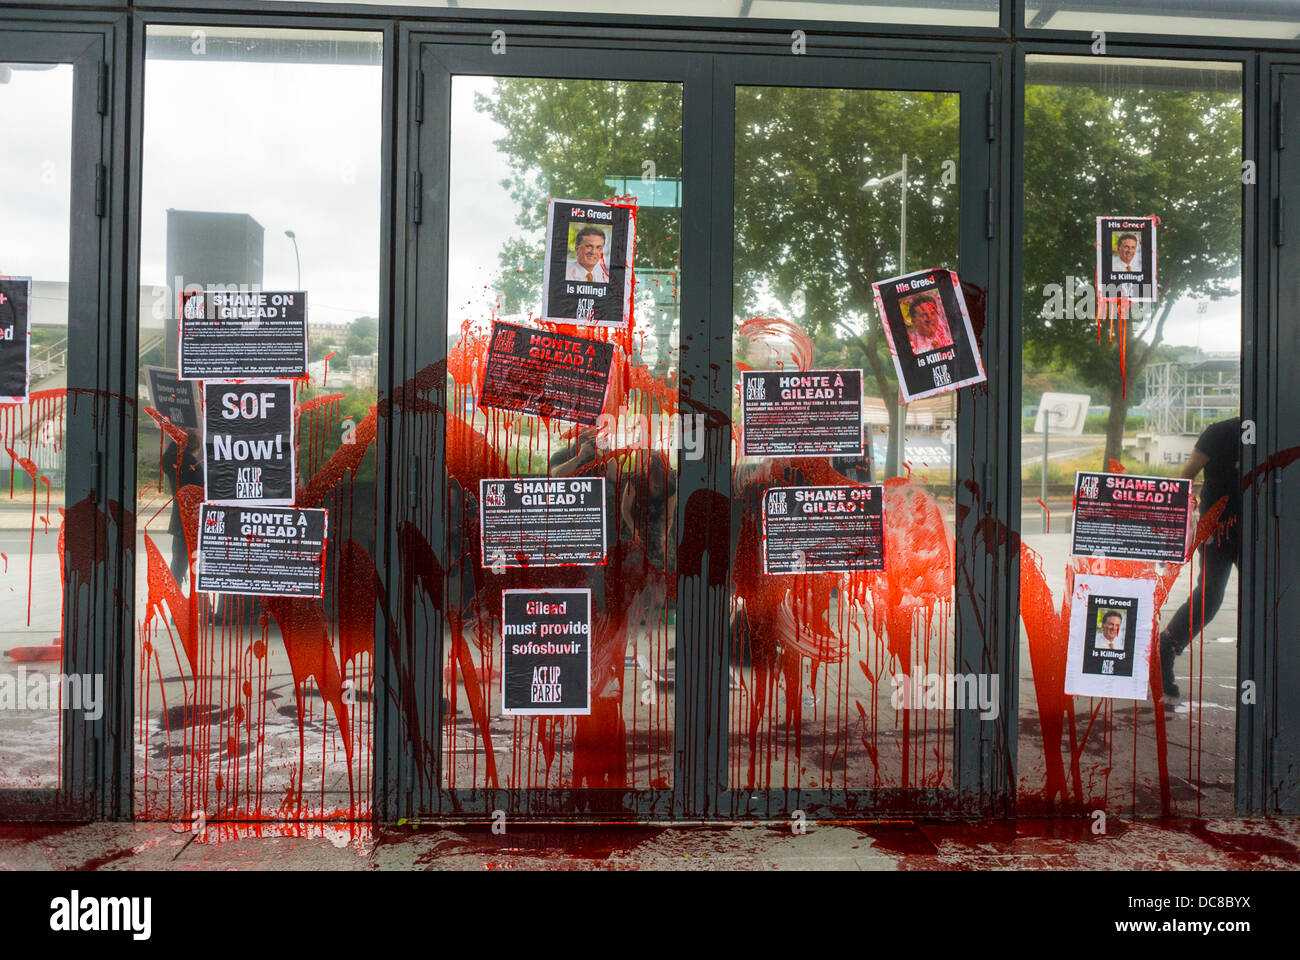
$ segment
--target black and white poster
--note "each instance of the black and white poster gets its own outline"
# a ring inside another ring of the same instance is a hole
[[[1153,626],[1155,580],[1076,575],[1071,596],[1071,614],[1065,692],[1072,695],[1146,700],[1149,688],[1149,664]]]
[[[1188,479],[1086,472],[1076,472],[1071,555],[1181,563],[1185,561],[1191,504],[1192,481]]]
[[[156,367],[146,368],[152,407],[173,425],[183,429],[199,429],[199,420],[196,387],[193,382],[178,380],[171,371]]]
[[[30,391],[31,279],[26,277],[0,277],[0,404],[27,403]]]
[[[183,380],[234,378],[302,378],[308,374],[308,341],[306,293],[302,291],[275,292],[259,291],[209,291],[182,291],[180,302],[179,339],[179,378]]]
[[[547,237],[543,279],[543,320],[604,326],[626,326],[632,313],[634,219],[631,208],[595,202],[552,199],[548,206]]]
[[[324,564],[327,539],[327,511],[323,509],[304,509],[258,506],[231,506],[203,503],[200,508],[197,588],[200,592],[266,596],[282,596],[320,599],[323,595]]]
[[[1097,292],[1099,297],[1115,300],[1123,297],[1134,302],[1155,302],[1157,298],[1157,243],[1156,220],[1155,216],[1137,217],[1098,216],[1096,220],[1097,274],[1102,289]]]
[[[569,565],[604,565],[606,557],[606,522],[605,477],[509,478],[480,480],[480,520],[482,564],[487,568],[512,567],[545,567]]]
[[[503,591],[502,715],[586,715],[590,713],[591,631],[591,591],[587,589],[511,589]]]
[[[743,456],[753,457],[843,456],[860,457],[864,452],[862,400],[862,373],[859,368],[802,371],[741,371]]]
[[[883,485],[835,486],[776,487],[765,491],[763,512],[764,574],[801,574],[885,570]]]
[[[604,406],[615,348],[612,343],[553,333],[497,320],[493,325],[481,397],[478,405],[575,422],[587,426],[596,426]]]
[[[286,380],[247,380],[236,382],[208,381],[203,383],[205,501],[224,504],[254,503],[266,505],[293,505],[295,496],[294,383]]]
[[[926,270],[873,283],[875,303],[885,331],[904,401],[908,402],[952,391],[987,379],[957,273],[945,270]]]

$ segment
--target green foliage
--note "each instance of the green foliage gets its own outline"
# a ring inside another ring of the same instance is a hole
[[[1241,194],[1241,99],[1239,90],[1144,89],[1110,80],[1096,85],[1031,85],[1026,90],[1025,125],[1024,339],[1026,362],[1072,371],[1092,388],[1086,391],[1117,409],[1133,401],[1144,367],[1155,358],[1171,306],[1180,299],[1214,299],[1231,295],[1240,272]],[[1096,320],[1077,310],[1075,318],[1050,316],[1048,284],[1065,285],[1069,276],[1095,280],[1095,217],[1102,214],[1159,215],[1159,304],[1134,315],[1128,326],[1127,360],[1128,398],[1123,397],[1118,345],[1104,335],[1098,343]],[[1112,424],[1107,455],[1116,455],[1122,420]],[[1028,380],[1025,402],[1030,404]]]
[[[548,198],[603,199],[614,193],[604,180],[617,177],[641,178],[646,161],[652,162],[657,178],[681,177],[682,92],[679,84],[519,78],[498,78],[492,96],[476,95],[476,108],[498,122],[506,132],[495,144],[508,159],[511,175],[504,183],[517,206],[519,223],[531,236],[511,238],[499,254],[504,277],[497,287],[502,313],[520,312],[536,305],[540,301],[542,243],[530,238],[544,230]],[[638,210],[635,259],[639,267],[664,269],[674,267],[678,258],[680,211],[671,208],[645,207]]]
[[[348,326],[348,333],[342,348],[335,360],[342,360],[351,355],[368,356],[378,351],[378,323],[376,318],[365,316],[354,319]]]
[[[817,364],[871,367],[879,393],[892,408],[898,391],[879,324],[874,322],[871,282],[897,274],[900,207],[897,181],[867,193],[860,188],[869,178],[888,176],[909,155],[908,264],[914,267],[957,267],[957,184],[944,182],[944,162],[958,158],[958,98],[951,94],[746,86],[737,92],[735,228],[734,237],[737,320],[755,311],[760,295],[791,305],[798,291],[805,308],[783,310],[814,337]],[[640,175],[647,159],[660,177],[680,177],[681,90],[674,84],[502,79],[491,96],[478,96],[475,103],[507,132],[496,144],[507,158],[512,174],[504,183],[518,206],[520,223],[528,231],[542,230],[547,196],[582,198],[607,195],[606,177]],[[500,308],[506,313],[526,310],[538,301],[542,252],[535,240],[516,236],[501,250]],[[637,263],[641,269],[670,269],[678,262],[680,211],[644,206],[638,214]]]
[[[331,365],[337,363],[341,355],[341,347],[332,340],[321,340],[310,344],[309,361],[313,363],[319,362],[328,354],[332,352],[336,355],[331,358]]]
[[[350,419],[354,427],[360,424],[376,401],[373,390],[345,387],[328,389],[312,388],[300,391],[297,401],[301,403],[323,394],[343,393],[342,398],[339,402],[338,420],[324,438],[322,443],[323,455],[321,462],[327,462],[342,446],[344,431],[342,424]],[[305,417],[299,429],[297,454],[299,465],[299,482],[309,479],[304,470],[308,454],[308,445],[312,438]],[[375,452],[372,444],[361,463],[357,473],[357,481],[373,483],[375,479]]]
[[[737,91],[736,116],[735,252],[738,314],[746,315],[754,306],[757,293],[766,287],[785,304],[800,290],[806,305],[804,327],[815,332],[831,330],[848,317],[873,318],[872,282],[899,274],[900,190],[897,180],[864,192],[863,183],[898,171],[904,153],[908,154],[908,268],[957,267],[957,184],[944,184],[944,161],[958,158],[958,98],[953,94],[807,88],[747,87]]]
[[[1132,84],[1032,85],[1026,94],[1024,280],[1025,404],[1048,389],[1086,393],[1117,411],[1108,443],[1118,449],[1128,403],[1139,397],[1142,369],[1156,358],[1170,306],[1178,299],[1215,299],[1232,293],[1240,271],[1242,98],[1229,77],[1223,90],[1143,89]],[[738,323],[774,301],[812,336],[818,365],[863,366],[894,418],[898,386],[873,305],[870,283],[899,273],[899,181],[864,192],[864,182],[894,173],[908,154],[907,269],[957,268],[958,189],[944,164],[959,159],[959,106],[956,94],[754,86],[737,89],[735,139],[734,310]],[[498,80],[491,96],[476,96],[476,106],[506,131],[497,143],[511,169],[506,181],[524,232],[502,246],[499,309],[506,314],[528,310],[540,299],[541,242],[547,197],[599,198],[609,194],[606,177],[638,177],[649,160],[662,178],[681,173],[681,88],[674,84],[512,78]],[[1116,344],[1097,342],[1095,319],[1048,317],[1044,287],[1094,275],[1095,216],[1105,214],[1160,215],[1160,304],[1130,323],[1127,359],[1130,389],[1124,398]],[[636,263],[644,269],[676,266],[680,211],[646,207],[639,211]]]

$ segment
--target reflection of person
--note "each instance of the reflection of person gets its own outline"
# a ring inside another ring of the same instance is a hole
[[[574,240],[575,259],[569,259],[566,274],[567,280],[605,283],[609,281],[609,273],[604,260],[605,234],[599,227],[587,226],[578,230]]]
[[[1119,236],[1116,246],[1115,253],[1112,257],[1111,272],[1124,273],[1140,272],[1142,268],[1140,259],[1137,259],[1138,241],[1137,236],[1129,232]]]
[[[1159,636],[1163,691],[1166,698],[1179,698],[1180,692],[1174,678],[1174,660],[1220,609],[1232,565],[1240,565],[1240,522],[1242,498],[1240,466],[1241,418],[1237,417],[1209,425],[1198,438],[1191,456],[1179,475],[1191,480],[1204,469],[1205,475],[1199,504],[1202,515],[1221,500],[1226,500],[1215,531],[1201,548],[1200,574],[1189,598],[1178,610]]]
[[[953,342],[950,333],[947,322],[937,299],[931,296],[921,296],[912,301],[910,312],[911,327],[908,336],[913,353],[919,355],[942,347],[951,346]]]
[[[587,475],[593,472],[591,468],[597,458],[596,429],[582,429],[573,440],[573,445],[562,449],[550,457],[548,465],[550,477],[565,478],[577,475]]]
[[[168,525],[168,531],[171,536],[171,561],[170,568],[178,584],[182,584],[190,564],[189,551],[185,537],[179,500],[175,499],[181,488],[193,485],[202,489],[204,484],[203,465],[203,440],[199,430],[195,428],[185,428],[186,440],[178,460],[178,445],[175,440],[169,441],[162,453],[162,471],[168,482],[173,496],[172,510]]]
[[[628,477],[620,505],[623,536],[629,540],[644,539],[647,558],[651,568],[675,574],[676,529],[676,477],[662,456],[652,455],[649,460],[648,474],[644,477]]]
[[[1126,645],[1122,633],[1124,618],[1120,612],[1113,610],[1108,610],[1103,615],[1100,628],[1096,634],[1095,643],[1095,648],[1099,650],[1107,650],[1122,651]]]

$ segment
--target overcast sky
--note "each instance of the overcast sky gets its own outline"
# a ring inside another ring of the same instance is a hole
[[[291,288],[296,282],[293,245],[283,231],[296,231],[313,320],[339,324],[378,310],[381,74],[378,66],[210,61],[198,59],[147,61],[140,282],[148,287],[165,283],[165,215],[170,208],[247,213],[264,227],[264,288]],[[14,71],[0,87],[0,182],[11,188],[0,194],[4,227],[0,232],[0,273],[66,280],[71,68]],[[492,143],[502,134],[494,122],[474,109],[473,94],[492,90],[490,78],[457,77],[453,85],[452,187],[450,196],[449,327],[454,331],[466,317],[482,321],[490,315],[501,244],[519,232],[515,206],[501,183],[509,168]],[[1177,304],[1166,329],[1166,342],[1216,351],[1239,350],[1239,298]],[[1026,293],[1026,310],[1037,301]]]

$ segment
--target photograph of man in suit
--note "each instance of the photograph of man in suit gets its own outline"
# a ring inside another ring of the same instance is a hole
[[[604,260],[605,240],[605,232],[596,226],[586,226],[579,229],[574,239],[574,256],[569,259],[565,277],[570,281],[605,283],[609,282],[609,271]]]
[[[1107,610],[1103,615],[1100,628],[1097,632],[1094,647],[1099,650],[1105,650],[1122,651],[1125,646],[1125,641],[1122,635],[1124,620],[1123,614],[1114,610]]]
[[[923,294],[913,299],[910,308],[910,328],[908,332],[909,340],[913,353],[918,356],[936,349],[953,345],[953,341],[941,305],[933,295]]]
[[[1112,259],[1111,270],[1116,273],[1133,273],[1142,271],[1142,263],[1138,255],[1138,239],[1136,235],[1131,233],[1124,233],[1119,236]]]

